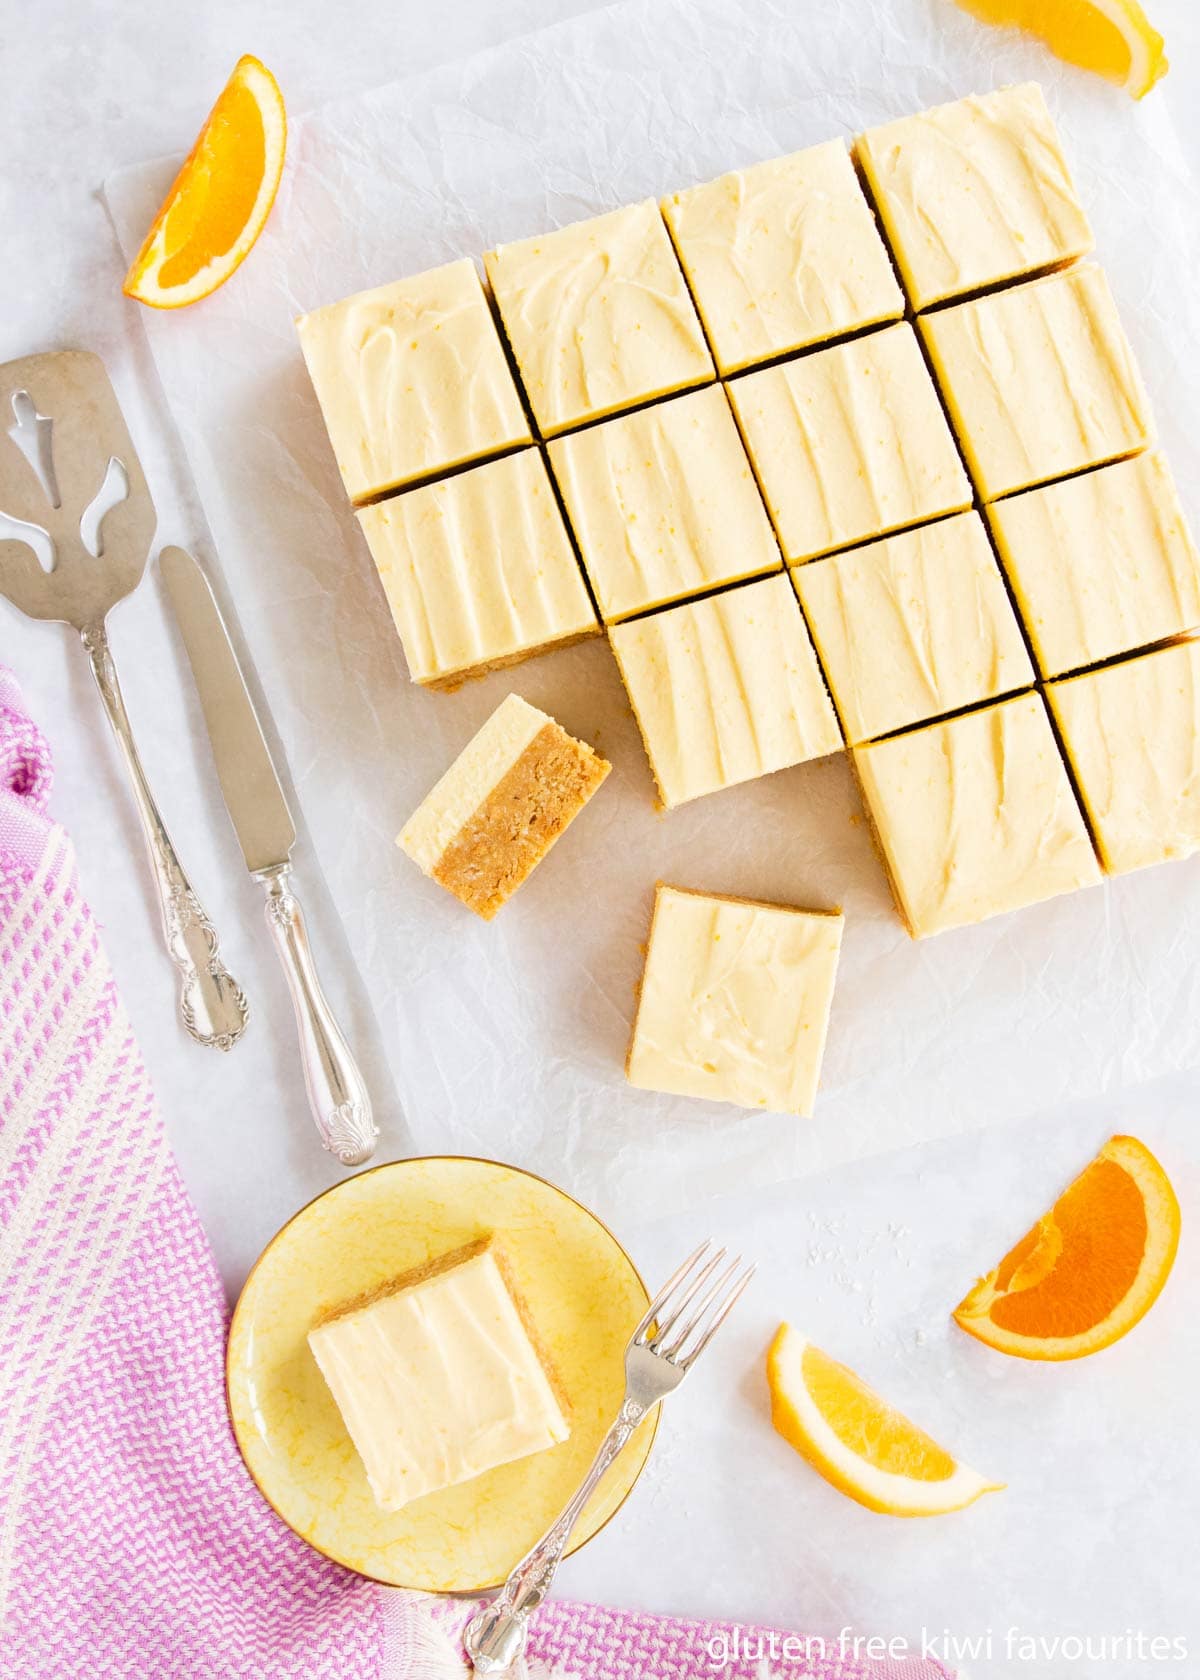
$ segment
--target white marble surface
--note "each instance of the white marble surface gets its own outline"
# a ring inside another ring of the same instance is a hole
[[[979,1350],[948,1330],[944,1311],[981,1261],[999,1252],[1113,1129],[1136,1130],[1167,1160],[1191,1218],[1200,1211],[1199,1073],[1156,1084],[1114,1102],[1045,1115],[1023,1125],[840,1170],[789,1189],[682,1210],[634,1234],[630,1245],[649,1274],[662,1271],[702,1225],[758,1254],[763,1275],[710,1367],[672,1407],[651,1472],[624,1516],[564,1571],[563,1590],[651,1608],[774,1619],[812,1628],[858,1627],[918,1637],[922,1626],[996,1638],[996,1656],[971,1662],[972,1675],[1115,1676],[1200,1672],[1200,1619],[1189,1561],[1197,1556],[1200,1484],[1192,1414],[1200,1366],[1200,1294],[1192,1245],[1185,1245],[1168,1295],[1137,1334],[1112,1352],[1072,1368],[1028,1368]],[[149,369],[135,308],[119,298],[119,265],[96,186],[116,166],[181,148],[238,52],[254,50],[277,70],[293,110],[382,82],[585,8],[558,0],[465,1],[433,11],[408,0],[380,9],[293,0],[209,0],[200,8],[163,8],[146,0],[48,0],[36,14],[4,8],[6,99],[0,114],[0,358],[79,342],[105,355],[127,405],[159,502],[161,539],[193,541],[196,527],[170,453],[139,431],[138,381]],[[168,819],[257,1008],[258,1028],[227,1062],[191,1048],[178,1026],[132,812],[81,657],[65,632],[28,624],[0,603],[0,658],[15,668],[57,754],[54,811],[76,836],[85,881],[159,1090],[173,1142],[232,1289],[281,1220],[335,1176],[312,1143],[283,994],[266,943],[248,934],[260,913],[196,742],[194,709],[173,679],[178,659],[154,584],[122,611],[116,639],[131,710]],[[1008,1491],[961,1516],[910,1525],[869,1516],[825,1488],[767,1430],[759,1364],[768,1333],[784,1314],[864,1371],[982,1468],[1008,1479]],[[1192,1655],[1182,1664],[1007,1662],[1002,1633],[1012,1622],[1042,1636],[1141,1630],[1189,1637]],[[1200,23],[1189,0],[1154,0],[1176,64],[1165,88],[1200,168]],[[316,924],[336,974],[338,935],[315,879]],[[756,1546],[757,1512],[769,1502],[785,1546]],[[356,1017],[354,990],[334,982],[338,1001]],[[379,1076],[367,1029],[358,1020],[368,1063]]]

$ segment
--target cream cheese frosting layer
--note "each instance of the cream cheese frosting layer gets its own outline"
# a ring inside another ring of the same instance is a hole
[[[657,205],[650,200],[550,232],[498,247],[484,257],[486,270],[537,424],[543,436],[709,380],[715,371],[696,312]]]
[[[913,306],[917,309],[1076,259],[1091,250],[1095,242],[1039,85],[1028,83],[962,99],[874,128],[858,138],[854,151],[874,197]]]
[[[457,1484],[569,1438],[568,1424],[491,1249],[319,1326],[308,1335],[309,1344],[363,1462],[376,1501],[384,1510],[399,1510],[421,1495]]]
[[[817,1089],[843,928],[843,916],[707,896],[659,885],[638,1011],[626,1069],[630,1082],[641,1088],[811,1116]]]
[[[436,684],[494,664],[511,662],[548,645],[593,633],[599,628],[539,450],[530,449],[362,509],[358,516],[383,584],[414,682]]]
[[[1142,450],[1153,437],[1150,410],[1137,367],[1102,269],[1089,262],[1074,269],[924,316],[920,324],[945,398],[978,489],[987,500]]]
[[[470,258],[356,295],[298,318],[296,329],[347,493],[355,502],[530,441],[531,434],[478,273]]]
[[[1020,608],[1043,676],[1055,676],[1166,640],[1200,626],[1200,562],[1168,464],[1160,451],[1152,452],[990,505],[988,513],[1003,564]]]
[[[905,302],[886,250],[843,141],[836,140],[727,174],[664,199],[661,206],[722,374],[902,315]]]
[[[1041,697],[1032,693],[852,750],[868,813],[902,914],[911,935],[917,939],[1009,911],[1097,882],[1101,874]]]
[[[1188,856],[1200,848],[1200,641],[1187,640],[1049,686],[1050,697],[1106,870],[1118,873]]]
[[[610,641],[638,721],[665,808],[673,808],[693,798],[839,750],[843,740],[799,607],[786,576],[777,576],[610,628]]]
[[[901,323],[850,342],[737,378],[727,387],[786,559],[797,562],[971,505],[971,488],[911,325]]]
[[[398,837],[397,844],[427,873],[431,872],[464,825],[531,744],[540,731],[555,720],[512,693],[495,710],[419,806]]]
[[[779,569],[781,557],[723,387],[714,385],[551,442],[549,455],[602,616],[610,622],[725,583]]]
[[[979,514],[970,512],[794,569],[793,578],[848,740],[857,743],[1032,685],[1035,673]]]

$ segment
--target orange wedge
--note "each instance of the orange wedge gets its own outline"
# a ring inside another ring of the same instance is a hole
[[[178,308],[209,295],[235,272],[257,240],[273,204],[282,173],[286,144],[286,114],[279,87],[269,70],[253,56],[242,57],[213,108],[156,217],[126,277],[122,291],[143,303],[161,309]]]
[[[1045,1215],[988,1276],[981,1279],[952,1314],[963,1330],[995,1349],[1024,1358],[1057,1361],[1081,1357],[1111,1345],[1136,1325],[1157,1299],[1173,1266],[1180,1233],[1180,1207],[1166,1173],[1148,1149],[1132,1136],[1113,1137]]]
[[[850,1372],[786,1324],[780,1325],[766,1358],[774,1428],[837,1489],[871,1510],[898,1516],[929,1516],[959,1509],[1000,1486],[963,1465]]]
[[[1019,27],[1041,39],[1057,57],[1109,79],[1126,89],[1136,99],[1143,97],[1168,70],[1163,39],[1151,26],[1138,0],[958,0],[960,7],[986,23]]]

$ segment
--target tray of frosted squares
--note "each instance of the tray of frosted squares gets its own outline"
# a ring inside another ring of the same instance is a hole
[[[848,751],[900,917],[915,939],[1022,907],[1122,871],[1190,853],[1200,844],[1199,561],[1123,327],[1041,90],[1032,84],[965,99],[674,193],[531,238],[455,263],[316,310],[299,320],[300,340],[340,469],[416,682],[436,690],[584,636],[606,637],[636,716],[664,810],[830,752]],[[629,1070],[655,1065],[658,1086],[807,1111],[811,1069],[755,1070],[745,1088],[701,1091],[668,1070],[679,1043],[639,1058],[636,1032]],[[722,900],[711,899],[705,928],[672,954],[666,993],[700,985]],[[812,1035],[820,1040],[828,937],[814,939]],[[487,801],[459,797],[467,829]],[[456,828],[446,845],[480,845]],[[436,874],[438,852],[416,858]]]

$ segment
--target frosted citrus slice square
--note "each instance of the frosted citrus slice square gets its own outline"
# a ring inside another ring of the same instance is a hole
[[[980,496],[986,501],[1139,452],[1152,441],[1153,423],[1141,377],[1103,270],[1093,262],[923,315],[919,323],[942,394]]]
[[[1039,84],[1029,83],[971,96],[896,120],[866,132],[855,142],[855,153],[877,205],[913,305],[917,309],[1070,262],[1091,250],[1094,240]]]
[[[1043,675],[1053,678],[1166,640],[1200,626],[1200,558],[1164,454],[1154,451],[990,504],[987,513],[999,554]]]
[[[1020,908],[1100,881],[1101,872],[1040,694],[1027,694],[853,749],[853,759],[868,815],[903,919],[912,937],[921,938]]]
[[[840,344],[734,378],[727,388],[786,560],[793,564],[971,506],[971,488],[912,326],[904,321]]]
[[[1115,874],[1193,855],[1200,845],[1200,641],[1187,639],[1048,685],[1049,697],[1105,869]]]
[[[531,442],[531,433],[476,266],[466,258],[367,290],[310,311],[296,321],[300,344],[347,494],[357,503]]]
[[[649,200],[497,247],[484,255],[487,276],[535,419],[543,437],[713,379],[714,369],[702,329],[657,203]]]
[[[613,622],[719,586],[781,569],[781,557],[723,386],[713,385],[551,441],[548,454],[603,619]]]
[[[641,1088],[810,1116],[818,1086],[843,929],[841,913],[804,910],[658,885],[638,1010],[626,1064],[630,1083]]]
[[[799,606],[787,576],[778,575],[610,627],[610,642],[639,725],[664,808],[671,809],[687,801],[840,750],[842,736]]]
[[[1034,672],[980,515],[971,511],[795,568],[793,578],[847,738],[854,745],[1032,685]]]
[[[728,172],[715,180],[671,194],[661,204],[722,375],[903,315],[904,300],[874,216],[841,139]]]

